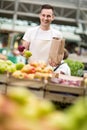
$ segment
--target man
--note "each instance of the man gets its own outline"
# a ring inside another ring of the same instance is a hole
[[[54,9],[51,5],[45,4],[46,5],[42,5],[39,16],[40,20],[40,25],[35,27],[29,28],[25,33],[23,37],[23,47],[24,45],[25,49],[29,49],[32,53],[32,55],[29,59],[29,62],[36,61],[43,61],[47,63],[48,63],[49,51],[50,51],[51,43],[53,37],[62,38],[62,36],[61,32],[60,32],[57,30],[55,30],[50,26],[52,22],[54,19]]]

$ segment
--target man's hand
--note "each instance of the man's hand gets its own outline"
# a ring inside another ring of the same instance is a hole
[[[50,58],[48,62],[49,64],[50,65],[53,67],[57,66],[57,64],[51,59]]]

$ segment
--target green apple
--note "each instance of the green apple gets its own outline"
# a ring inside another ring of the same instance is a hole
[[[10,65],[8,65],[7,68],[7,72],[12,73],[16,71],[16,65],[14,64]]]
[[[24,51],[24,55],[27,59],[28,58],[32,56],[32,53],[30,51],[26,50]]]
[[[0,63],[0,73],[2,74],[6,72],[7,70],[7,64],[5,62],[1,62],[3,63]]]
[[[21,70],[24,66],[25,64],[21,62],[17,63],[16,64],[16,68],[17,70]]]

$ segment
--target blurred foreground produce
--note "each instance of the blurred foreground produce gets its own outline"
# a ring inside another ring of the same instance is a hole
[[[87,98],[81,98],[76,101],[76,103],[71,106],[63,111],[57,110],[56,110],[54,105],[49,101],[42,99],[37,98],[36,96],[29,92],[29,90],[22,88],[15,87],[15,88],[10,89],[7,94],[8,95],[0,95],[0,129],[3,130],[87,130]]]

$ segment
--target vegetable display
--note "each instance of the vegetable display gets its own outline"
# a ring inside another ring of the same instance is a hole
[[[74,76],[79,76],[79,77],[83,76],[84,64],[83,63],[79,61],[75,61],[70,59],[66,59],[65,61],[69,66],[71,70],[71,75]]]

